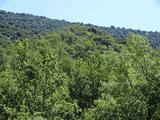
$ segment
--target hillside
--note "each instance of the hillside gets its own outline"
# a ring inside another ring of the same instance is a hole
[[[141,31],[121,28],[109,27],[102,27],[91,25],[86,25],[82,24],[50,19],[43,17],[35,16],[27,14],[15,14],[10,12],[0,11],[0,96],[0,120],[160,120],[160,74],[160,48],[156,48],[159,44],[159,32],[148,32],[151,40],[148,42],[145,36],[141,36],[148,34],[144,31]],[[149,43],[153,43],[151,48]]]
[[[29,15],[31,14],[16,13],[16,14],[11,12],[7,12],[0,10],[0,38],[9,39],[7,40],[13,41],[17,40],[19,37],[19,39],[28,38],[34,39],[44,35],[45,34],[52,31],[53,30],[62,28],[71,24],[72,23],[67,22],[63,20],[55,20],[44,17]]]
[[[34,39],[44,35],[45,34],[54,30],[58,29],[63,28],[66,26],[68,26],[74,24],[82,24],[80,23],[73,23],[62,20],[58,20],[50,19],[45,17],[30,15],[31,14],[17,13],[7,12],[0,10],[0,38],[11,41],[14,41],[21,38],[22,39],[27,37],[28,38]],[[124,38],[129,36],[129,32],[134,32],[132,33],[139,34],[145,36],[146,36],[146,32],[148,34],[147,36],[150,43],[153,48],[157,48],[160,44],[160,33],[158,32],[151,32],[136,30],[121,28],[117,28],[113,26],[109,27],[104,27],[96,26],[91,24],[87,24],[86,26],[95,27],[93,28],[99,29],[107,33],[111,34],[114,38],[121,39],[121,40]]]

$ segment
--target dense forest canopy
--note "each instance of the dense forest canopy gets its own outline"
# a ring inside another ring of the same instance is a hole
[[[10,41],[14,41],[18,39],[19,38],[23,39],[27,37],[27,38],[34,39],[44,35],[47,33],[51,32],[54,30],[66,27],[67,26],[74,24],[84,24],[82,23],[73,23],[62,20],[50,19],[45,17],[39,16],[35,16],[30,14],[18,13],[7,12],[2,10],[0,10],[0,38],[4,38]],[[103,27],[97,26],[90,24],[83,25],[93,27],[101,30],[104,32],[111,34],[114,38],[121,39],[128,37],[130,32],[137,34],[139,34],[147,37],[149,41],[151,46],[154,48],[158,48],[158,47],[160,44],[160,33],[158,32],[152,32],[137,30],[121,28],[117,27],[117,28],[113,26],[109,27]]]
[[[10,20],[1,20],[4,27],[1,31],[2,36],[0,39],[0,120],[159,120],[160,118],[160,61],[160,49],[155,49],[150,46],[150,41],[145,37],[138,34],[130,33],[124,37],[116,37],[94,26],[90,26],[81,24],[66,24],[61,21],[61,25],[57,27],[59,29],[45,29],[43,33],[36,21],[29,22],[29,19],[38,18],[33,15],[19,14],[7,13],[1,10],[0,14],[4,14],[5,18],[13,18]],[[15,27],[13,17],[20,20],[27,19],[26,22],[20,22],[18,25],[24,24],[22,27]],[[24,35],[24,37],[18,36],[15,37],[17,30],[21,31]],[[38,31],[37,35],[33,32],[34,30]],[[46,18],[38,17],[40,19],[46,20]],[[29,28],[25,28],[25,23],[26,23]],[[14,23],[9,25],[9,21]],[[5,16],[5,14],[10,14],[12,15]],[[117,28],[109,28],[114,30]],[[15,38],[11,39],[13,35]],[[9,42],[13,40],[16,42]],[[8,35],[2,34],[7,33]],[[47,21],[45,25],[47,26]]]

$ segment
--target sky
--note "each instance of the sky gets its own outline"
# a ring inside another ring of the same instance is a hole
[[[4,10],[12,12],[21,13],[28,13],[36,15],[45,16],[50,18],[64,20],[72,22],[82,22],[86,24],[90,23],[96,25],[109,27],[113,25],[113,26],[123,28],[121,27],[136,29],[151,31],[159,31],[160,33],[160,0],[0,0],[0,10]]]

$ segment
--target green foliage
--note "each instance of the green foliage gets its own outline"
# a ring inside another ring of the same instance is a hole
[[[90,24],[85,25],[91,27],[98,29],[99,29],[105,32],[105,33],[109,33],[110,34],[120,42],[118,43],[126,44],[126,42],[127,42],[125,38],[128,37],[129,37],[130,32],[136,34],[141,35],[147,37],[150,43],[150,47],[151,46],[155,49],[157,49],[159,47],[160,43],[160,33],[156,31],[157,32],[148,31],[150,32],[146,31],[136,30],[130,29],[126,29],[123,27],[121,28],[117,27],[117,28],[113,26],[109,27],[102,27]]]
[[[0,119],[3,120],[79,120],[148,120],[160,120],[160,79],[160,71],[159,73],[160,66],[159,62],[160,58],[160,49],[156,49],[151,48],[146,38],[140,35],[135,35],[131,33],[129,37],[124,38],[125,44],[114,38],[112,36],[94,28],[81,25],[73,25],[60,30],[58,30],[44,36],[37,40],[28,39],[18,40],[14,43],[10,43],[2,41],[0,44]]]

